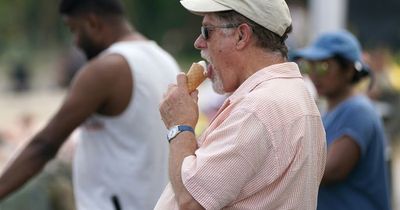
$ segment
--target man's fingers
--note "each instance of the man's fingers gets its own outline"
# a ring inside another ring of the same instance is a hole
[[[187,76],[183,73],[179,73],[177,76],[177,85],[179,89],[183,89],[187,91],[188,91],[187,82]]]
[[[164,99],[171,93],[172,89],[176,87],[176,84],[169,84],[168,87],[167,91],[163,93],[163,97]]]
[[[197,89],[191,93],[190,94],[192,98],[197,105],[198,101],[198,90]]]

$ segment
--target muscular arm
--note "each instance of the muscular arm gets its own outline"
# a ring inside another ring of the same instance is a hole
[[[354,139],[348,136],[344,136],[334,142],[329,146],[327,156],[327,160],[324,174],[321,183],[323,185],[327,185],[344,180],[356,165],[360,158],[361,154],[360,148]]]
[[[175,137],[170,143],[169,168],[169,173],[171,184],[173,189],[179,206],[181,210],[202,210],[204,209],[191,195],[183,184],[181,174],[182,164],[185,157],[192,155],[194,155],[197,148],[197,142],[194,134],[190,132],[182,132]],[[177,77],[178,82],[177,86],[170,87],[163,102],[160,106],[160,112],[167,129],[175,125],[187,125],[195,127],[198,117],[197,96],[197,92],[195,92],[190,96],[187,89],[186,82],[186,76],[182,74]]]
[[[22,150],[18,151],[8,163],[0,177],[0,200],[20,187],[32,177],[40,172],[47,162],[53,158],[61,146],[74,129],[80,125],[86,118],[99,109],[107,100],[109,96],[113,77],[109,75],[108,71],[101,69],[110,67],[106,61],[96,61],[84,66],[75,79],[68,94],[61,107],[44,128],[31,139]]]

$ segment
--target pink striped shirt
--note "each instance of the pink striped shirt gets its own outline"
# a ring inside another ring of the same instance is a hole
[[[303,210],[316,209],[316,205],[318,189],[324,170],[326,154],[325,134],[319,112],[312,97],[307,90],[303,80],[295,63],[284,63],[267,67],[255,73],[242,84],[225,102],[210,125],[198,140],[199,149],[191,156],[185,157],[181,171],[183,183],[192,196],[206,209],[249,210],[286,210],[290,209]],[[159,210],[178,210],[172,187],[168,183],[155,208]]]

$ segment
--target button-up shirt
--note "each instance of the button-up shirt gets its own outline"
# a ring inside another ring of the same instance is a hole
[[[206,209],[249,210],[253,209],[264,210],[286,210],[290,209],[303,210],[316,209],[318,188],[324,171],[326,156],[325,134],[318,109],[302,78],[296,63],[283,63],[270,66],[258,71],[248,78],[224,103],[209,126],[198,140],[198,148],[194,155],[189,156],[184,159],[181,170],[183,184],[191,195]],[[177,204],[171,184],[168,184],[154,209],[161,210],[178,210]]]

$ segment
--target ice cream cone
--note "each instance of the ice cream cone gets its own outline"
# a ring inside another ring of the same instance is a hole
[[[193,92],[207,77],[205,72],[206,68],[206,65],[204,61],[201,61],[197,63],[193,63],[189,70],[187,74],[187,81],[189,93]]]

